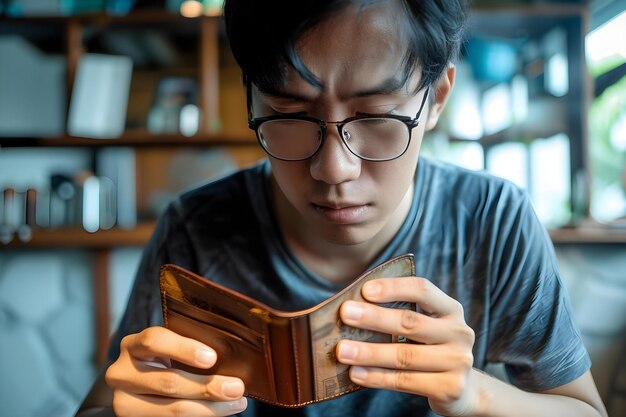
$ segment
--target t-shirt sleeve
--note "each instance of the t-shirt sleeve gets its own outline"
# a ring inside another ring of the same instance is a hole
[[[159,285],[159,275],[160,267],[167,263],[174,263],[192,270],[192,252],[189,238],[179,213],[178,201],[172,203],[160,218],[148,245],[144,249],[125,312],[116,331],[113,336],[109,347],[108,356],[109,361],[113,361],[119,356],[121,339],[126,335],[139,332],[148,327],[163,324]]]
[[[542,391],[566,384],[577,378],[590,368],[590,358],[585,348],[579,331],[573,321],[568,295],[560,279],[554,251],[551,241],[544,227],[538,220],[526,195],[516,189],[509,194],[506,209],[498,209],[491,235],[494,237],[491,254],[492,258],[490,274],[491,290],[489,337],[487,361],[503,363],[512,384],[529,391]]]

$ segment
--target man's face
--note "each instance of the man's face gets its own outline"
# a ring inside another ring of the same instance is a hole
[[[310,159],[296,162],[271,159],[274,197],[279,223],[288,240],[309,246],[322,244],[355,245],[373,245],[378,249],[386,245],[400,227],[410,208],[413,189],[413,181],[423,133],[429,117],[428,103],[421,114],[419,126],[413,130],[411,144],[404,155],[394,160],[383,162],[370,162],[359,159],[346,148],[333,125],[328,127],[326,140],[322,148]],[[360,12],[349,9],[325,21],[306,34],[297,45],[298,52],[304,63],[321,82],[322,89],[305,82],[293,69],[289,74],[286,82],[276,94],[262,93],[253,88],[254,117],[285,113],[305,112],[310,116],[328,121],[340,121],[360,113],[377,114],[394,114],[415,117],[426,91],[414,92],[419,82],[419,74],[414,74],[406,85],[401,85],[405,48],[397,34],[397,11],[389,7],[373,7]]]

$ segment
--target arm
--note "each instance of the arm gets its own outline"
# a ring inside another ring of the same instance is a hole
[[[472,378],[479,389],[480,395],[479,411],[474,415],[481,416],[501,416],[518,417],[540,415],[554,415],[607,417],[607,414],[592,377],[589,371],[570,383],[541,393],[530,393],[505,383],[474,369]]]
[[[374,344],[343,340],[337,346],[338,361],[351,365],[350,376],[355,383],[369,387],[390,389],[428,397],[432,409],[439,414],[447,416],[504,417],[554,415],[606,417],[606,413],[589,373],[563,386],[541,393],[530,393],[509,385],[472,368],[473,360],[472,351],[474,336],[472,329],[465,323],[462,306],[455,300],[449,297],[427,280],[422,278],[394,278],[371,281],[363,287],[363,296],[374,303],[382,303],[392,301],[409,301],[417,303],[423,313],[385,308],[369,303],[345,302],[341,310],[341,318],[347,325],[392,334],[400,334],[417,343],[403,344]]]

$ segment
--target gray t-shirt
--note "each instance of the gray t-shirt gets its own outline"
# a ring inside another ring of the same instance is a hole
[[[590,368],[590,360],[571,317],[567,295],[561,283],[553,249],[547,233],[537,219],[525,194],[510,183],[487,174],[468,171],[452,165],[421,158],[416,173],[414,198],[410,212],[398,233],[372,266],[397,255],[410,252],[415,255],[417,276],[425,277],[463,305],[466,321],[475,331],[474,366],[482,370],[488,363],[503,363],[512,383],[528,391],[546,390],[572,381]],[[111,360],[119,355],[119,342],[124,335],[140,331],[148,326],[162,324],[157,272],[163,263],[178,264],[212,280],[282,310],[299,310],[315,305],[336,293],[341,288],[318,277],[298,261],[282,239],[273,214],[268,178],[270,165],[266,161],[186,193],[176,200],[162,217],[141,262],[128,307],[110,350]],[[393,391],[365,389],[339,398],[298,409],[284,409],[250,400],[244,416],[434,416],[425,398]]]

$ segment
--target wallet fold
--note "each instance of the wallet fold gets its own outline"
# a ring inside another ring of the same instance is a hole
[[[239,377],[245,383],[245,395],[267,403],[285,407],[297,407],[334,398],[363,388],[349,380],[349,365],[339,363],[335,357],[335,348],[339,340],[347,339],[379,343],[402,342],[407,340],[401,335],[389,335],[368,330],[353,328],[342,323],[339,317],[339,308],[345,300],[365,301],[360,292],[362,285],[372,279],[386,277],[403,277],[416,275],[413,254],[405,254],[385,262],[363,274],[338,293],[317,305],[307,309],[293,312],[274,309],[245,295],[224,287],[179,266],[168,264],[160,268],[160,283],[162,310],[165,326],[183,336],[199,340],[217,351],[217,362],[211,369],[201,369],[177,362],[172,363],[174,367],[198,374],[216,374]],[[415,303],[394,302],[380,305],[391,308],[416,309]]]

